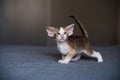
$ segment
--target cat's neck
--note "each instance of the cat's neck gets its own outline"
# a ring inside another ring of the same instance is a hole
[[[57,43],[62,44],[62,43],[66,43],[67,41],[68,40],[62,41],[57,40]]]

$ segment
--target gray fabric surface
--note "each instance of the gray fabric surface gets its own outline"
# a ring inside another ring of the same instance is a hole
[[[103,56],[104,62],[102,63],[97,63],[94,59],[88,58],[83,57],[82,59],[76,62],[72,62],[66,65],[64,64],[60,64],[57,62],[60,57],[59,51],[54,47],[46,47],[24,46],[20,46],[4,45],[0,45],[0,80],[120,80],[120,46],[104,47],[93,47],[94,50],[100,51]]]

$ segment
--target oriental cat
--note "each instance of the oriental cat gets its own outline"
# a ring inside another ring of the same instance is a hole
[[[103,62],[103,61],[102,57],[100,53],[95,51],[91,49],[90,44],[89,46],[88,34],[86,30],[80,21],[74,16],[69,16],[72,18],[73,18],[78,25],[81,31],[82,35],[80,36],[77,35],[73,35],[74,25],[75,24],[71,24],[65,27],[58,27],[60,28],[48,26],[47,25],[46,29],[48,36],[51,37],[55,38],[57,43],[57,47],[61,54],[61,59],[57,61],[62,64],[67,64],[71,61],[75,61],[80,59],[81,57],[81,53],[83,53],[89,57],[93,57],[97,59],[97,62]]]

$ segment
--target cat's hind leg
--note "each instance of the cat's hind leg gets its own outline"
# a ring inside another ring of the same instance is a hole
[[[93,57],[97,58],[97,62],[103,62],[103,59],[100,53],[100,52],[95,51],[90,49],[88,49],[84,51],[84,53],[91,57]]]

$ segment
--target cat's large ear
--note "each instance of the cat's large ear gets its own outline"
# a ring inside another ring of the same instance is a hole
[[[47,25],[46,30],[47,32],[49,37],[54,37],[55,33],[55,28],[53,27],[48,27]]]
[[[65,27],[66,29],[66,31],[70,37],[73,33],[74,28],[74,24],[71,24]]]

